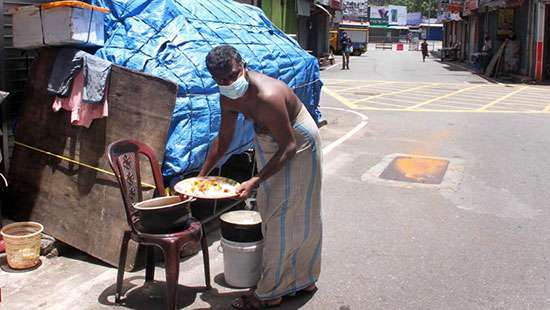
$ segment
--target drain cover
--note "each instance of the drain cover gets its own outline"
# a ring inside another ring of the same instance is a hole
[[[414,183],[433,184],[439,184],[441,183],[449,165],[449,161],[441,159],[409,156],[398,156],[393,159],[380,175],[379,177],[383,179],[390,180]]]

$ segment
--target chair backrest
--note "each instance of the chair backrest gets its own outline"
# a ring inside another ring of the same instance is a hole
[[[163,180],[161,175],[159,163],[152,149],[145,144],[134,140],[119,140],[110,144],[106,150],[106,156],[119,184],[126,212],[128,223],[134,232],[138,232],[134,225],[138,219],[135,214],[137,210],[133,206],[135,203],[143,201],[143,194],[142,190],[143,186],[141,179],[140,166],[140,154],[146,157],[149,161],[153,176],[157,193],[162,196],[165,191]]]

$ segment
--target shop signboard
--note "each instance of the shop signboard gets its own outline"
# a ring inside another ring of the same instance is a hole
[[[512,8],[519,7],[523,4],[524,0],[507,0],[506,3],[506,7],[508,8]]]
[[[441,22],[454,21],[458,21],[462,20],[461,15],[463,11],[464,6],[462,1],[452,0],[448,0],[444,1],[441,1],[439,5],[438,12],[438,21]]]
[[[494,9],[499,8],[505,7],[506,5],[506,0],[479,0],[479,6],[480,8],[484,8],[485,7]]]
[[[403,26],[407,24],[407,7],[405,6],[399,6],[391,5],[387,7],[389,12],[388,15],[388,24],[391,25],[396,25]]]
[[[481,8],[486,7],[491,9],[508,8],[512,8],[519,7],[523,4],[524,0],[479,0],[479,7]]]
[[[463,11],[463,3],[462,1],[458,1],[452,0],[447,4],[447,11],[453,13],[459,13]]]
[[[346,19],[354,20],[357,19],[368,19],[368,0],[343,0],[343,14]]]
[[[407,25],[409,25],[416,26],[421,24],[422,22],[422,16],[421,12],[409,12],[411,13],[407,13]]]
[[[473,12],[474,11],[478,9],[479,5],[478,0],[465,0],[463,14],[467,16],[467,15],[471,15]]]
[[[510,8],[505,8],[507,9],[502,9],[498,10],[497,31],[497,35],[502,36],[508,36],[512,34],[513,32],[514,14],[514,10]]]
[[[382,6],[370,6],[370,24],[374,26],[388,26],[388,17],[389,13],[386,7]]]

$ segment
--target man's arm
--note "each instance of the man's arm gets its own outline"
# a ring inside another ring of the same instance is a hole
[[[223,157],[230,145],[233,137],[237,117],[237,113],[223,108],[223,105],[221,105],[221,122],[219,132],[217,137],[213,141],[210,146],[209,152],[201,170],[198,176],[204,176],[208,175],[222,157]]]

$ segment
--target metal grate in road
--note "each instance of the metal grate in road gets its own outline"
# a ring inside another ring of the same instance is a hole
[[[446,171],[450,161],[440,159],[421,157],[399,156],[394,159],[390,163],[380,176],[382,179],[406,182],[428,184],[440,184],[443,180]]]

